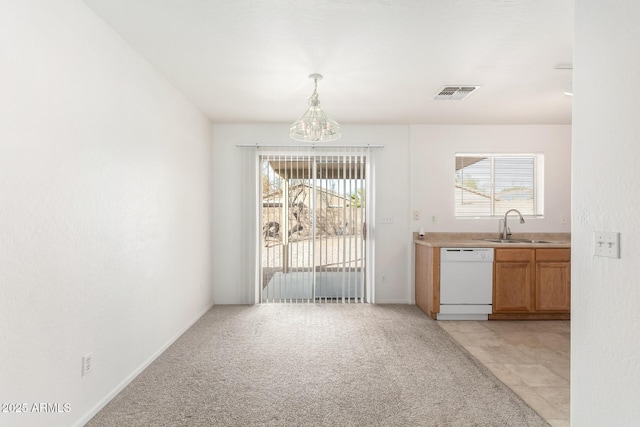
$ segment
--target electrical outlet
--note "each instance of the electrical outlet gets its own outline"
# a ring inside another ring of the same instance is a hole
[[[418,221],[420,218],[420,211],[414,211],[413,214],[413,219],[414,221]]]
[[[607,232],[597,231],[593,233],[594,237],[594,256],[614,258],[620,258],[620,234],[617,232]]]
[[[434,224],[436,224],[436,217],[437,216],[433,215],[431,220],[433,221],[430,221]]]
[[[82,375],[83,377],[90,373],[92,370],[92,353],[86,353],[82,358]]]

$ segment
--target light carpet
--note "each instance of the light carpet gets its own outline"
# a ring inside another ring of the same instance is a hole
[[[330,304],[271,304],[251,306],[215,306],[98,413],[87,425],[92,427],[105,426],[510,426],[549,426],[545,421],[415,306],[404,305]]]

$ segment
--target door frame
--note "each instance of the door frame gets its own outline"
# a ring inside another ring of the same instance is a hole
[[[375,270],[375,206],[375,153],[370,146],[319,147],[314,145],[307,147],[258,147],[255,153],[254,168],[256,172],[255,193],[255,216],[256,220],[255,233],[255,250],[254,262],[255,270],[254,296],[256,303],[262,304],[262,233],[263,227],[262,208],[263,188],[262,184],[261,157],[266,155],[279,156],[306,156],[314,158],[332,156],[360,156],[365,158],[365,191],[366,195],[365,220],[365,238],[363,243],[365,247],[364,288],[363,303],[375,303],[375,288],[374,284]],[[315,267],[313,273],[313,280],[315,284]],[[313,187],[315,192],[316,183],[314,178]],[[316,171],[316,161],[312,169]],[[315,205],[313,214],[315,216]],[[315,204],[315,194],[313,198]],[[313,222],[315,227],[315,218]]]

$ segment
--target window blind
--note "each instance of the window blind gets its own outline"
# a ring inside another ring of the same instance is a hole
[[[455,155],[455,217],[500,217],[509,209],[518,209],[523,215],[532,216],[541,216],[543,212],[541,200],[543,189],[542,173],[543,161],[543,155],[539,154],[466,154],[460,153]]]

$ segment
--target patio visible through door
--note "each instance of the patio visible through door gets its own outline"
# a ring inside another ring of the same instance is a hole
[[[368,302],[365,270],[367,249],[366,230],[368,208],[367,199],[367,153],[324,155],[303,153],[299,154],[272,154],[259,156],[261,187],[259,194],[261,240],[260,267],[260,301],[266,302]]]

